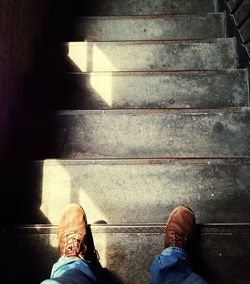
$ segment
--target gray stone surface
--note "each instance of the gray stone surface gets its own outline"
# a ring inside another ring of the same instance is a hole
[[[38,101],[36,96],[36,103],[38,108],[69,109],[99,109],[122,108],[214,108],[248,106],[248,74],[247,70],[222,70],[224,71],[164,72],[124,72],[102,73],[69,73],[61,75],[53,76],[49,74],[45,76],[38,74],[35,75],[34,92],[41,94],[42,102]]]
[[[126,227],[122,226],[110,227],[91,226],[92,233],[94,240],[95,246],[99,253],[102,266],[107,269],[106,276],[109,271],[111,276],[106,278],[105,284],[116,284],[120,283],[127,284],[144,284],[149,283],[150,267],[154,257],[162,251],[163,247],[164,233],[164,228],[162,224],[157,226],[134,226]],[[195,259],[195,269],[210,283],[248,283],[250,275],[249,268],[250,257],[249,256],[250,244],[249,239],[250,233],[249,224],[241,225],[213,224],[215,225],[204,225],[198,228],[198,232],[199,239],[197,243],[197,256]],[[2,250],[5,256],[5,261],[2,267],[7,274],[9,283],[14,283],[19,282],[23,283],[27,282],[27,275],[29,275],[29,283],[37,283],[49,277],[51,268],[58,258],[57,244],[55,228],[48,226],[44,229],[39,226],[34,226],[33,231],[24,229],[19,231],[19,233],[0,233],[0,239],[2,243],[11,243],[11,246],[3,246]],[[17,251],[22,257],[22,261],[19,261],[14,274],[12,262],[13,256]],[[30,263],[36,264],[30,269]]]
[[[157,160],[47,160],[37,163],[43,168],[41,190],[42,194],[41,201],[41,210],[51,223],[57,224],[63,209],[71,202],[79,203],[85,208],[90,224],[103,219],[109,224],[142,223],[165,223],[168,216],[172,209],[179,204],[185,204],[191,206],[196,214],[198,222],[249,222],[249,210],[250,194],[249,190],[250,184],[250,159],[225,159],[215,160],[211,159],[181,160],[169,160],[159,159]],[[42,222],[38,218],[36,222]]]
[[[87,0],[87,14],[102,15],[140,15],[163,14],[169,14],[202,13],[211,12],[215,11],[215,1],[211,0],[148,0],[145,5],[145,1],[141,0],[130,0],[126,1],[114,0]],[[82,1],[83,9],[79,8],[78,14],[86,13],[84,10],[84,7],[86,10],[86,1]]]
[[[39,122],[36,129],[41,136],[44,131],[48,131],[52,123],[54,128],[51,131],[53,142],[52,150],[54,158],[97,158],[108,157],[124,158],[169,157],[205,157],[246,156],[250,155],[249,141],[250,137],[250,130],[249,125],[250,121],[249,108],[210,110],[125,110],[99,111],[65,111],[57,112],[55,117],[46,116],[43,123]]]
[[[83,40],[92,41],[101,41],[144,40],[157,40],[188,39],[197,39],[220,38],[225,37],[224,14],[220,13],[214,14],[211,13],[203,16],[197,15],[175,15],[171,16],[163,15],[158,16],[116,17],[100,17],[78,18],[68,22],[62,23],[58,23],[58,27],[61,41],[79,41]],[[55,37],[55,33],[53,33],[53,37]]]
[[[93,43],[83,42],[72,42],[64,44],[65,50],[69,50],[65,56],[65,61],[68,57],[79,70],[84,72],[89,71],[153,71],[176,70],[200,70],[223,69],[231,69],[235,68],[237,63],[235,45],[235,38],[226,38],[222,39],[202,41],[161,41],[117,42],[97,42]],[[46,58],[47,61],[53,61],[54,57],[53,54],[49,54]],[[60,66],[54,66],[54,68],[60,70]]]

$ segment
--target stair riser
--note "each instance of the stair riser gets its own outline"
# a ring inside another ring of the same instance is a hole
[[[248,106],[248,76],[246,70],[233,70],[222,72],[195,72],[187,73],[183,72],[165,73],[119,73],[85,74],[75,73],[59,76],[36,76],[32,93],[36,92],[37,95],[34,102],[37,108],[72,109],[98,109],[121,108],[213,108]]]
[[[161,40],[184,39],[197,39],[220,38],[225,37],[224,22],[224,14],[209,14],[206,16],[199,16],[195,15],[183,16],[169,16],[147,17],[120,17],[80,18],[66,24],[58,24],[59,38],[64,41],[79,41],[83,40],[92,41],[98,41],[149,40]],[[51,38],[55,37],[55,32],[51,37]]]
[[[45,71],[49,70],[58,72],[67,71],[79,71],[83,72],[90,71],[152,71],[179,70],[203,70],[234,69],[236,66],[236,52],[235,39],[220,39],[203,42],[192,42],[188,41],[184,42],[117,42],[110,43],[106,42],[93,43],[77,42],[66,43],[59,47],[55,47],[47,50],[40,59],[40,64]],[[53,65],[48,66],[48,62]]]
[[[202,13],[211,12],[215,11],[215,1],[211,0],[194,0],[190,1],[184,0],[153,0],[147,1],[147,4],[145,6],[145,1],[139,0],[119,1],[109,0],[105,1],[101,0],[92,0],[88,1],[82,1],[78,8],[80,8],[75,12],[79,15],[91,14],[94,15],[141,15],[164,14],[174,14],[197,13]]]
[[[87,213],[89,222],[93,223],[99,220],[105,220],[108,224],[129,223],[165,223],[168,216],[172,209],[179,204],[188,204],[196,212],[197,222],[201,223],[208,222],[246,222],[250,219],[248,214],[250,177],[249,178],[250,162],[242,160],[230,160],[220,161],[214,160],[152,161],[104,161],[52,161],[48,160],[40,163],[43,168],[42,203],[41,209],[53,225],[57,223],[63,210],[69,202],[81,203]]]
[[[47,117],[43,125],[37,125],[38,132],[36,137],[38,144],[51,142],[52,157],[81,158],[96,157],[136,158],[149,157],[197,157],[250,156],[249,142],[250,136],[250,120],[249,109],[241,111],[221,110],[212,111],[188,112],[180,111],[176,112],[158,111],[149,110],[133,111],[72,111],[58,112],[56,117]],[[44,133],[50,133],[51,137],[44,138]]]

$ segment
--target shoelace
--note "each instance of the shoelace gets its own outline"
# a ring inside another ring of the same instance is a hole
[[[187,235],[176,231],[174,228],[170,227],[169,229],[168,227],[167,233],[170,239],[170,242],[175,246],[182,245],[180,246],[185,246],[188,240]]]
[[[82,259],[84,259],[84,253],[86,252],[87,248],[84,242],[85,235],[83,235],[77,231],[76,231],[65,234],[63,237],[64,245],[64,252],[63,250],[64,256],[70,257],[71,256],[77,256],[81,258]]]

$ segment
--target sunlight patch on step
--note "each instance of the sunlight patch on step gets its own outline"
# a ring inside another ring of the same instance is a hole
[[[72,182],[75,177],[73,172],[68,171],[66,167],[61,164],[60,160],[45,160],[43,164],[42,194],[41,206],[41,210],[43,213],[49,220],[51,224],[58,225],[61,215],[62,211],[68,204],[73,202],[81,205],[85,211],[87,216],[88,222],[90,224],[100,220],[106,220],[104,213],[100,209],[92,198],[83,190],[77,188],[73,188]],[[50,241],[52,247],[57,247],[57,240],[52,235]],[[105,242],[105,236],[102,242]]]
[[[61,212],[61,209],[68,205],[71,199],[71,182],[70,177],[66,169],[61,165],[59,161],[53,160],[56,166],[51,166],[50,160],[44,160],[43,170],[42,191],[42,196],[41,211],[45,214],[52,224],[58,224]]]
[[[116,71],[115,67],[101,49],[101,47],[96,45],[92,43],[84,42],[69,42],[69,51],[68,55],[73,62],[82,72],[89,72],[112,71]],[[108,106],[112,108],[112,74],[98,74],[90,73],[90,83],[96,94],[101,97]]]
[[[68,55],[70,58],[82,72],[86,72],[88,71],[87,60],[87,56],[88,46],[86,42],[81,43],[81,44],[73,42],[70,42],[69,45],[69,50]]]
[[[93,88],[100,97],[107,103],[109,107],[112,107],[112,75],[108,74],[109,75],[99,75],[91,74],[90,77],[90,83]]]
[[[95,204],[91,199],[85,192],[81,191],[80,193],[79,191],[79,204],[81,204],[84,209],[87,216],[87,220],[89,224],[91,224],[97,221],[102,220],[106,220],[105,216],[99,208],[97,208]],[[101,250],[96,247],[96,244],[94,236],[93,236],[96,249],[97,249],[100,256],[101,265],[105,267],[107,262],[106,257],[107,252],[106,248],[107,244],[106,238],[106,234],[101,234],[98,236],[98,240],[101,245]]]

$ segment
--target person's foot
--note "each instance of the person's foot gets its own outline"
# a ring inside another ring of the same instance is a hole
[[[58,235],[57,235],[59,246],[60,255],[63,256],[75,258],[80,258],[84,259],[84,255],[86,254],[87,250],[86,240],[87,228],[87,222],[86,215],[84,211],[80,205],[72,203],[67,206],[64,210],[61,217],[58,228]]]
[[[177,247],[183,249],[189,252],[191,248],[194,240],[195,235],[195,231],[196,225],[195,216],[192,210],[185,206],[181,205],[177,207],[171,212],[171,213],[169,218],[166,224],[165,237],[165,248],[170,247]]]

